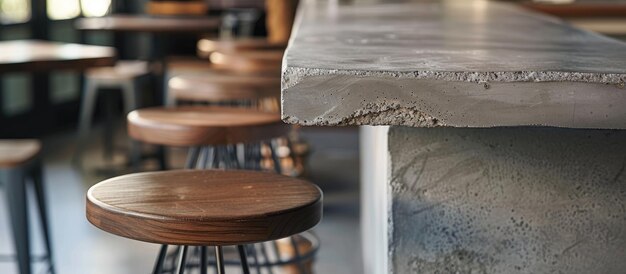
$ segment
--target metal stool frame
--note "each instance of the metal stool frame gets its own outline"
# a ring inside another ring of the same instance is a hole
[[[213,254],[214,260],[208,260],[207,246],[197,247],[195,255],[200,256],[199,263],[188,263],[188,252],[189,246],[177,247],[174,252],[167,254],[168,245],[162,245],[152,273],[174,273],[183,274],[185,269],[200,267],[200,274],[205,274],[209,265],[215,266],[216,273],[223,274],[226,265],[241,265],[245,274],[250,273],[249,268],[253,267],[256,273],[261,274],[262,269],[266,269],[268,273],[273,274],[273,267],[296,264],[301,274],[309,274],[304,264],[305,260],[313,259],[319,248],[319,241],[314,234],[307,232],[289,237],[291,245],[294,251],[294,257],[287,260],[282,259],[276,241],[267,242],[271,247],[275,260],[270,259],[270,253],[264,243],[237,246],[240,261],[223,259],[222,247],[218,246]],[[269,147],[275,172],[281,173],[280,159],[277,154],[275,141],[270,140],[256,143],[248,144],[213,146],[198,146],[189,148],[185,169],[241,169],[262,170],[261,162],[263,158],[262,149],[264,145]],[[295,237],[302,237],[312,243],[311,250],[305,254],[301,254]],[[249,262],[247,254],[251,254],[252,262]],[[172,266],[167,269],[166,264]],[[244,156],[241,160],[239,156]]]
[[[43,175],[42,158],[38,157],[23,165],[18,167],[0,169],[0,187],[4,187],[6,190],[11,225],[13,236],[15,243],[16,255],[0,255],[0,262],[11,261],[17,259],[18,267],[20,273],[32,273],[31,263],[44,261],[48,263],[45,273],[56,273],[54,265],[53,256],[52,245],[49,227],[49,222],[47,205],[45,195],[45,189]],[[29,223],[28,213],[28,206],[27,183],[32,183],[34,188],[39,220],[40,220],[45,252],[45,255],[35,256],[31,255],[30,239],[29,232],[31,231]]]

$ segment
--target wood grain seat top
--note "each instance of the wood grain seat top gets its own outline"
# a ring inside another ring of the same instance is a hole
[[[167,59],[167,73],[171,76],[194,74],[198,74],[200,75],[205,74],[220,73],[225,74],[225,73],[243,76],[256,76],[258,75],[276,77],[280,77],[281,73],[280,67],[275,64],[267,65],[261,65],[246,69],[234,69],[231,67],[212,64],[209,60],[205,59],[193,58],[176,57]]]
[[[232,52],[226,52],[216,51],[210,54],[209,59],[216,68],[230,71],[243,72],[252,72],[272,70],[276,70],[280,71],[282,58],[284,51],[280,50],[256,50],[252,51]]]
[[[313,227],[322,219],[322,193],[318,187],[308,182],[290,177],[267,172],[248,171],[194,170],[178,170],[174,171],[148,172],[126,175],[106,180],[91,187],[87,194],[87,219],[95,226],[105,231],[124,237],[152,243],[184,245],[203,245],[208,246],[245,244],[279,239],[305,231]]]
[[[41,148],[41,144],[38,140],[32,139],[6,139],[4,140],[0,140],[0,168],[11,168],[16,167],[22,165],[26,163],[37,156],[40,152]]]
[[[280,96],[280,77],[252,75],[245,75],[218,73],[208,73],[203,75],[193,74],[176,76],[170,79],[168,83],[169,88],[168,92],[177,99],[212,101],[216,101],[249,99],[256,99]]]
[[[133,111],[128,114],[128,131],[130,136],[138,140],[148,143],[173,146],[190,146],[213,145],[259,142],[286,135],[290,127],[280,120],[280,114],[245,108],[206,106],[180,106],[178,107],[153,107]]]
[[[241,52],[255,50],[283,50],[286,48],[286,44],[282,43],[272,42],[264,38],[253,38],[231,39],[219,39],[219,40],[208,38],[204,38],[199,40],[197,45],[198,55],[204,57],[208,57],[211,53],[216,51],[221,52]]]

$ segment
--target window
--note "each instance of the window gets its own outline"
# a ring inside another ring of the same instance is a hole
[[[47,13],[48,17],[52,20],[61,20],[74,18],[80,16],[80,5],[79,0],[47,0]]]
[[[30,6],[31,2],[28,0],[0,0],[0,23],[21,23],[26,22],[30,19],[31,15],[31,11]]]
[[[1,82],[2,88],[2,103],[0,116],[10,116],[28,112],[32,108],[33,102],[33,97],[31,85],[31,76],[26,74],[18,73],[13,74],[7,74],[3,76],[3,81]]]
[[[109,10],[111,4],[111,0],[47,0],[47,13],[50,19],[55,20],[61,20],[74,18],[82,15],[88,17],[97,17],[106,15]],[[7,1],[5,0],[0,0],[1,1]]]
[[[111,4],[111,0],[81,0],[81,3],[83,16],[90,17],[98,17],[106,15],[108,12]]]

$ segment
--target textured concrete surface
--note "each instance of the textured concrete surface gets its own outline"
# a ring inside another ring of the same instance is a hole
[[[518,128],[480,129],[391,127],[389,133],[389,148],[391,167],[392,223],[389,256],[392,273],[622,273],[626,270],[626,132],[605,130],[581,130],[546,128]]]
[[[293,35],[283,63],[282,87],[283,119],[288,122],[308,125],[381,124],[387,125],[481,127],[524,125],[540,125],[581,128],[626,128],[626,112],[618,107],[626,102],[626,44],[569,26],[556,19],[529,12],[508,4],[483,1],[449,1],[381,4],[376,1],[356,1],[340,4],[336,1],[303,1]]]

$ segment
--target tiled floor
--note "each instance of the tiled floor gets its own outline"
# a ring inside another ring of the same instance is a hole
[[[108,273],[123,274],[150,273],[157,250],[156,245],[129,240],[107,234],[96,229],[87,222],[84,215],[85,193],[89,186],[109,176],[96,171],[103,166],[98,129],[93,132],[92,145],[85,153],[82,170],[74,167],[70,162],[74,148],[74,135],[70,132],[49,137],[44,140],[45,171],[56,266],[58,274],[93,274]],[[301,134],[312,146],[309,167],[309,179],[318,184],[325,192],[325,207],[324,220],[314,229],[321,241],[321,248],[315,268],[316,273],[362,274],[359,225],[358,192],[358,132],[356,128],[343,128],[336,130],[317,128],[305,128]],[[12,253],[13,245],[9,229],[5,194],[0,188],[0,253],[5,254]],[[31,215],[32,233],[36,254],[41,254],[41,238],[33,211]],[[17,273],[15,264],[2,259],[0,263],[0,274]],[[185,152],[177,150],[172,153],[170,161],[175,165],[181,165]],[[34,274],[45,273],[44,265],[36,262]],[[121,146],[126,142],[119,137],[117,143]]]

